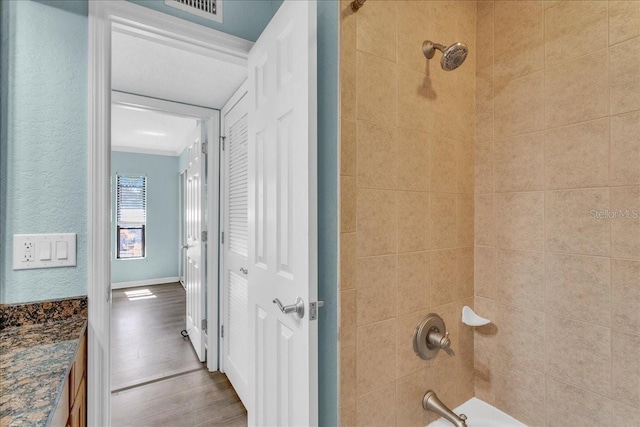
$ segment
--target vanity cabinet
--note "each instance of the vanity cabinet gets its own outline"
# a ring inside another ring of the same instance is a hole
[[[71,367],[70,372],[63,386],[63,390],[50,425],[53,427],[86,427],[86,410],[87,406],[86,395],[86,386],[87,336],[85,331],[80,340],[77,353]]]

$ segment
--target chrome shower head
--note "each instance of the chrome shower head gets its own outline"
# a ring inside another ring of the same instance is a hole
[[[433,58],[436,49],[441,51],[443,54],[441,61],[442,68],[446,71],[451,71],[456,69],[463,63],[466,58],[468,53],[468,49],[466,45],[462,43],[455,43],[448,47],[427,40],[422,44],[423,52],[426,58],[429,59]]]

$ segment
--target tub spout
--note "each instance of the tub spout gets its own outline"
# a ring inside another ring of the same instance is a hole
[[[432,411],[446,419],[450,422],[457,427],[467,427],[466,421],[467,417],[463,414],[457,415],[452,411],[445,405],[439,399],[434,391],[430,390],[423,396],[423,409]]]

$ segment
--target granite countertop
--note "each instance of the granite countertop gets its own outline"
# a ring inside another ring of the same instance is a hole
[[[87,320],[83,317],[73,317],[49,322],[6,327],[0,331],[0,426],[43,426],[48,425],[57,405],[65,382],[78,349],[80,339],[86,328]]]

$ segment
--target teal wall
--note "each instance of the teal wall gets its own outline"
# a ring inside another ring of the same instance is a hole
[[[116,175],[147,176],[147,218],[145,243],[146,247],[146,255],[145,259],[125,260],[119,260],[115,259],[116,251],[116,235],[115,222],[112,232],[113,245],[112,255],[111,282],[116,283],[147,280],[178,276],[179,234],[179,228],[178,157],[118,152],[112,152],[111,162],[112,189],[116,188]],[[116,193],[112,191],[112,218],[115,218]]]
[[[0,229],[3,256],[0,260],[0,302],[11,303],[74,296],[86,294],[87,280],[86,258],[87,226],[86,188],[87,166],[87,62],[88,58],[87,35],[88,28],[87,3],[75,1],[2,1],[2,129],[0,142],[2,155],[0,191],[2,207]],[[20,233],[77,233],[77,267],[12,271],[12,235]]]
[[[256,40],[282,2],[282,0],[225,0],[223,4],[223,22],[220,23],[200,17],[166,5],[164,0],[127,0],[133,3],[205,26],[239,37],[252,41]]]
[[[325,300],[325,306],[320,309],[319,324],[319,426],[338,426],[338,360],[337,347],[338,341],[337,310],[338,214],[338,103],[339,87],[338,83],[339,69],[339,1],[320,0],[318,4],[318,142],[318,191],[319,299]]]

